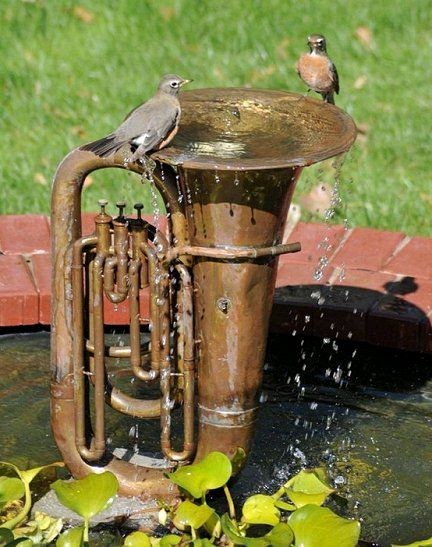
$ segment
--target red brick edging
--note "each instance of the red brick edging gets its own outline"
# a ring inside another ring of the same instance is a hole
[[[333,338],[344,338],[415,351],[432,352],[432,238],[406,236],[402,233],[363,228],[346,230],[343,226],[298,222],[289,236],[289,241],[300,241],[303,247],[300,253],[280,257],[274,308],[271,321],[271,331],[293,334],[308,334]],[[50,230],[48,218],[42,215],[0,215],[0,327],[17,327],[35,325],[50,325]],[[127,317],[127,306],[120,306],[117,310],[107,305],[106,320],[112,324],[123,324]],[[84,214],[83,219],[83,232],[91,234],[94,214]],[[323,264],[321,278],[316,280],[313,273]],[[143,307],[147,308],[147,297],[143,294]]]

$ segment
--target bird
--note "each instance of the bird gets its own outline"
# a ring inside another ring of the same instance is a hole
[[[163,148],[172,140],[177,132],[181,113],[181,109],[178,97],[179,91],[182,86],[192,81],[173,74],[166,74],[160,81],[156,94],[148,100],[131,111],[117,129],[105,137],[81,146],[80,150],[90,151],[102,158],[108,157],[118,151],[122,146],[129,144],[133,153],[125,162],[132,163],[143,159],[147,153]]]
[[[303,81],[312,90],[321,94],[325,102],[334,104],[334,93],[339,93],[339,80],[337,71],[335,66],[327,54],[325,37],[319,34],[314,34],[308,37],[309,53],[302,54],[299,59],[296,67],[298,74]]]

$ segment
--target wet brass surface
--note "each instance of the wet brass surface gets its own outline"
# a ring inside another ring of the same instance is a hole
[[[351,118],[339,108],[302,95],[280,91],[234,88],[217,88],[186,91],[180,95],[182,114],[178,134],[169,147],[157,152],[153,157],[172,164],[182,164],[184,168],[228,170],[254,170],[271,169],[309,165],[344,152],[349,149],[356,137],[356,128]]]
[[[52,199],[53,269],[52,342],[52,425],[56,441],[70,471],[79,478],[97,466],[109,469],[118,475],[122,494],[168,498],[178,495],[176,490],[163,475],[163,471],[143,468],[115,458],[105,446],[104,404],[108,404],[123,413],[141,418],[161,416],[161,446],[169,467],[180,461],[198,459],[213,449],[232,455],[239,446],[248,452],[252,439],[279,254],[299,250],[299,243],[280,245],[291,196],[303,166],[346,151],[355,139],[355,126],[350,118],[334,106],[284,92],[229,89],[187,91],[182,97],[183,114],[179,132],[171,146],[152,155],[167,165],[156,164],[154,181],[169,211],[169,239],[156,233],[157,244],[151,242],[137,203],[137,218],[125,220],[121,203],[118,218],[112,219],[101,206],[93,236],[81,238],[81,190],[86,175],[99,168],[124,168],[124,161],[132,152],[126,148],[104,159],[82,150],[74,150],[63,161],[56,174]],[[130,357],[133,374],[145,382],[160,376],[161,397],[154,400],[134,399],[111,384],[106,376],[105,356]],[[127,299],[130,307],[130,347],[123,349],[105,346],[103,315],[104,297],[114,303]],[[151,341],[150,350],[140,345],[139,291],[148,284],[150,289]],[[179,450],[171,445],[170,410],[174,402],[183,404],[183,445]],[[89,389],[93,394],[93,429],[89,431],[86,405]],[[195,444],[194,413],[198,410],[198,440]],[[143,168],[138,164],[129,164],[129,168],[141,175]],[[171,346],[173,323],[178,323],[175,332],[175,347]]]

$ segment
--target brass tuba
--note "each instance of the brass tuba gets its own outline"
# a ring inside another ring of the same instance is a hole
[[[62,161],[55,176],[52,197],[53,271],[51,416],[54,435],[65,462],[73,475],[80,478],[92,470],[110,470],[118,477],[121,494],[148,498],[176,496],[176,491],[162,472],[179,464],[202,458],[208,451],[219,450],[232,457],[238,448],[249,452],[255,419],[279,254],[301,250],[298,243],[280,244],[284,225],[295,184],[303,166],[346,151],[356,137],[353,121],[336,107],[288,93],[237,89],[215,89],[186,92],[182,95],[182,124],[173,145],[151,156],[156,165],[151,177],[165,204],[169,227],[167,234],[143,219],[139,202],[133,218],[125,217],[122,202],[116,217],[109,215],[102,200],[93,235],[81,236],[81,191],[86,176],[96,169],[123,168],[131,150],[123,148],[113,156],[102,159],[90,152],[75,149]],[[155,469],[125,461],[107,446],[105,414],[107,404],[119,412],[139,419],[160,418],[160,447],[165,459],[165,469]],[[159,381],[160,395],[153,399],[133,397],[112,383],[105,367],[108,356],[126,360],[133,377],[148,385]],[[127,346],[108,345],[104,320],[104,305],[126,303],[129,310],[129,342]],[[175,448],[171,438],[171,414],[174,407],[182,408],[183,442]],[[149,291],[149,317],[145,318],[141,304],[143,291]],[[126,167],[143,176],[146,167],[136,162]],[[142,331],[150,325],[149,340],[143,342]]]

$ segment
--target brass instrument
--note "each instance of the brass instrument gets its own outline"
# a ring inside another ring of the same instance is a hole
[[[157,164],[152,176],[168,211],[168,235],[141,217],[142,204],[136,203],[133,217],[124,216],[125,203],[118,203],[118,215],[111,217],[102,199],[92,235],[81,237],[81,191],[86,175],[99,168],[125,168],[125,159],[132,153],[126,147],[109,158],[100,158],[89,151],[73,150],[63,161],[56,172],[52,200],[53,266],[52,351],[52,429],[65,462],[75,477],[82,477],[91,470],[108,469],[118,476],[121,494],[148,498],[176,496],[176,491],[160,470],[136,465],[115,456],[106,443],[105,405],[136,419],[160,418],[160,448],[166,460],[166,469],[199,458],[213,450],[220,450],[232,457],[238,448],[250,451],[275,281],[278,254],[300,251],[299,243],[280,244],[284,225],[295,184],[304,165],[347,150],[356,136],[353,122],[337,108],[285,93],[254,91],[252,100],[252,90],[202,90],[182,95],[182,125],[173,146],[152,155]],[[306,104],[313,115],[311,125],[315,128],[318,111],[332,127],[327,141],[302,161],[271,157],[265,163],[262,157],[244,159],[234,143],[224,151],[224,141],[216,139],[223,157],[214,156],[214,144],[199,138],[202,130],[224,135],[227,123],[245,123],[255,139],[262,125],[263,133],[283,122],[294,106],[304,109]],[[153,399],[132,397],[111,383],[106,366],[107,356],[128,360],[132,375],[145,384],[160,383],[160,397]],[[103,306],[127,302],[129,310],[129,346],[107,345]],[[181,405],[183,414],[183,444],[174,448],[171,438],[171,410]],[[149,290],[149,318],[144,318],[140,304],[140,293]],[[145,166],[136,163],[126,166],[142,176]],[[141,333],[150,324],[149,341],[143,343]]]

